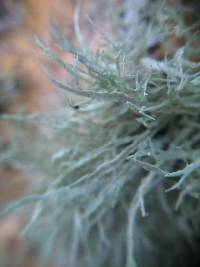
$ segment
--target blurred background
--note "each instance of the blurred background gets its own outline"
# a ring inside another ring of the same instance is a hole
[[[42,72],[39,66],[40,61],[39,56],[40,52],[33,40],[35,34],[45,41],[49,42],[49,24],[50,20],[55,21],[62,27],[69,38],[74,39],[74,12],[77,1],[71,0],[42,0],[38,1],[34,0],[1,0],[0,3],[0,98],[0,113],[12,113],[21,112],[25,113],[43,111],[54,110],[59,106],[63,100],[63,96],[54,88]],[[5,267],[23,267],[27,266],[32,267],[36,267],[33,254],[27,247],[19,233],[23,226],[23,219],[16,215],[12,215],[0,220],[0,266]],[[5,157],[0,156],[1,165],[0,170],[0,206],[23,195],[27,184],[27,177],[15,168],[6,162]],[[8,123],[0,121],[0,151],[4,150],[16,136],[7,124]],[[92,34],[83,19],[83,23],[82,28],[86,36],[90,36],[91,47],[94,43]],[[54,66],[49,65],[51,72],[61,77],[63,75],[62,71]],[[84,0],[81,6],[81,14],[87,9],[90,1]]]

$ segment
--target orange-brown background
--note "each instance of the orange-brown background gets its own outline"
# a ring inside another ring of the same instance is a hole
[[[39,51],[33,41],[33,35],[36,34],[44,39],[48,39],[49,18],[52,18],[65,28],[68,34],[73,38],[73,21],[75,2],[74,0],[42,0],[38,1],[34,0],[0,0],[0,80],[13,80],[17,81],[18,97],[13,99],[11,104],[1,104],[0,108],[0,112],[9,112],[24,111],[28,112],[53,109],[60,104],[60,98],[58,93],[48,81],[38,66],[38,57]],[[23,224],[22,219],[16,216],[9,216],[0,221],[0,265],[4,265],[4,267],[36,267],[33,256],[27,255],[26,246],[19,235],[20,230]],[[0,170],[0,204],[1,204],[21,196],[26,185],[25,178],[22,174],[6,164]],[[7,146],[13,137],[5,123],[0,122],[0,147]],[[86,9],[88,1],[83,1],[82,6]],[[54,72],[59,71],[52,68]]]

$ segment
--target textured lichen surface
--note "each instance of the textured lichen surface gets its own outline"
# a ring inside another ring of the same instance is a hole
[[[60,81],[45,70],[48,77],[60,90],[76,94],[83,97],[81,103],[76,104],[72,103],[56,112],[43,114],[34,114],[2,115],[1,119],[8,120],[22,132],[6,158],[25,172],[34,171],[43,177],[40,181],[32,182],[30,189],[31,194],[8,206],[2,214],[14,211],[26,211],[28,221],[24,232],[37,248],[41,264],[47,261],[53,254],[58,266],[111,266],[119,267],[154,266],[188,266],[197,260],[196,253],[199,231],[199,199],[200,137],[199,133],[200,123],[200,82],[199,63],[190,60],[189,53],[195,49],[191,41],[199,39],[198,24],[186,27],[179,16],[163,3],[149,5],[147,12],[153,22],[148,24],[131,40],[131,35],[125,43],[118,40],[111,40],[90,20],[91,26],[101,34],[104,45],[100,46],[96,53],[90,52],[77,29],[80,47],[73,47],[56,26],[51,36],[59,49],[74,56],[74,64],[66,63],[50,48],[37,38],[36,43],[49,58],[54,61],[68,73],[68,81]],[[159,61],[148,56],[148,45],[155,35],[166,45],[169,36],[178,34],[186,39],[184,46],[178,48],[175,54],[166,55],[164,59]],[[38,134],[30,136],[30,128],[34,123],[50,129],[51,134],[49,138],[45,138]]]

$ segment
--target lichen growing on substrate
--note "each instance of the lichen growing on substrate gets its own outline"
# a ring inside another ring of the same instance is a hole
[[[44,142],[36,138],[29,145],[29,135],[25,130],[21,143],[26,144],[21,147],[26,156],[22,156],[22,151],[14,153],[15,159],[28,168],[39,170],[46,174],[38,189],[34,187],[34,193],[8,206],[5,213],[17,209],[29,209],[29,220],[24,231],[39,248],[40,260],[43,262],[48,259],[53,251],[58,266],[105,266],[116,267],[195,266],[199,263],[198,248],[199,237],[200,141],[200,80],[199,63],[190,60],[188,55],[194,47],[191,40],[199,38],[199,31],[194,26],[189,40],[190,27],[181,24],[174,26],[175,20],[170,24],[169,20],[171,13],[163,7],[156,10],[163,19],[162,24],[168,22],[164,32],[159,32],[155,21],[134,40],[129,39],[126,43],[111,40],[104,36],[107,47],[99,48],[95,55],[86,48],[74,48],[57,28],[52,35],[57,46],[61,51],[74,55],[75,63],[66,63],[41,41],[37,39],[37,44],[47,56],[70,74],[71,78],[67,81],[59,81],[46,71],[49,78],[58,88],[83,97],[83,101],[77,106],[70,105],[55,113],[24,115],[2,115],[2,119],[23,123],[23,121],[40,124],[53,129],[53,137]],[[159,61],[148,56],[147,52],[149,36],[157,33],[163,42],[171,35],[174,28],[173,35],[179,28],[179,35],[186,35],[188,41],[173,54]],[[29,158],[28,153],[33,153]],[[169,31],[172,24],[173,28]]]

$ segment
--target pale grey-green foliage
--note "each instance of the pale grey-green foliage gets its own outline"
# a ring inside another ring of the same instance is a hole
[[[24,231],[39,248],[41,265],[54,253],[58,266],[89,266],[93,267],[100,266],[130,267],[143,266],[172,266],[173,262],[183,267],[185,262],[181,252],[194,251],[194,238],[199,235],[199,196],[200,138],[199,134],[200,122],[200,95],[199,64],[188,60],[187,55],[190,43],[178,49],[174,56],[158,61],[147,56],[148,36],[152,26],[139,37],[133,49],[126,49],[126,45],[106,39],[107,49],[100,48],[95,55],[87,49],[74,48],[56,27],[52,36],[57,46],[63,51],[74,55],[74,64],[66,63],[41,41],[37,39],[37,44],[48,57],[53,60],[71,76],[67,81],[59,81],[46,71],[49,78],[58,88],[84,97],[77,110],[71,105],[55,113],[22,115],[5,115],[1,118],[17,124],[39,124],[51,129],[52,136],[46,139],[41,136],[30,137],[29,131],[24,130],[21,141],[23,145],[12,154],[10,160],[20,168],[41,173],[43,177],[40,182],[33,185],[34,193],[8,206],[4,213],[23,208],[29,210],[28,222]],[[166,38],[168,33],[164,32],[161,38]],[[169,246],[173,251],[169,252]]]

